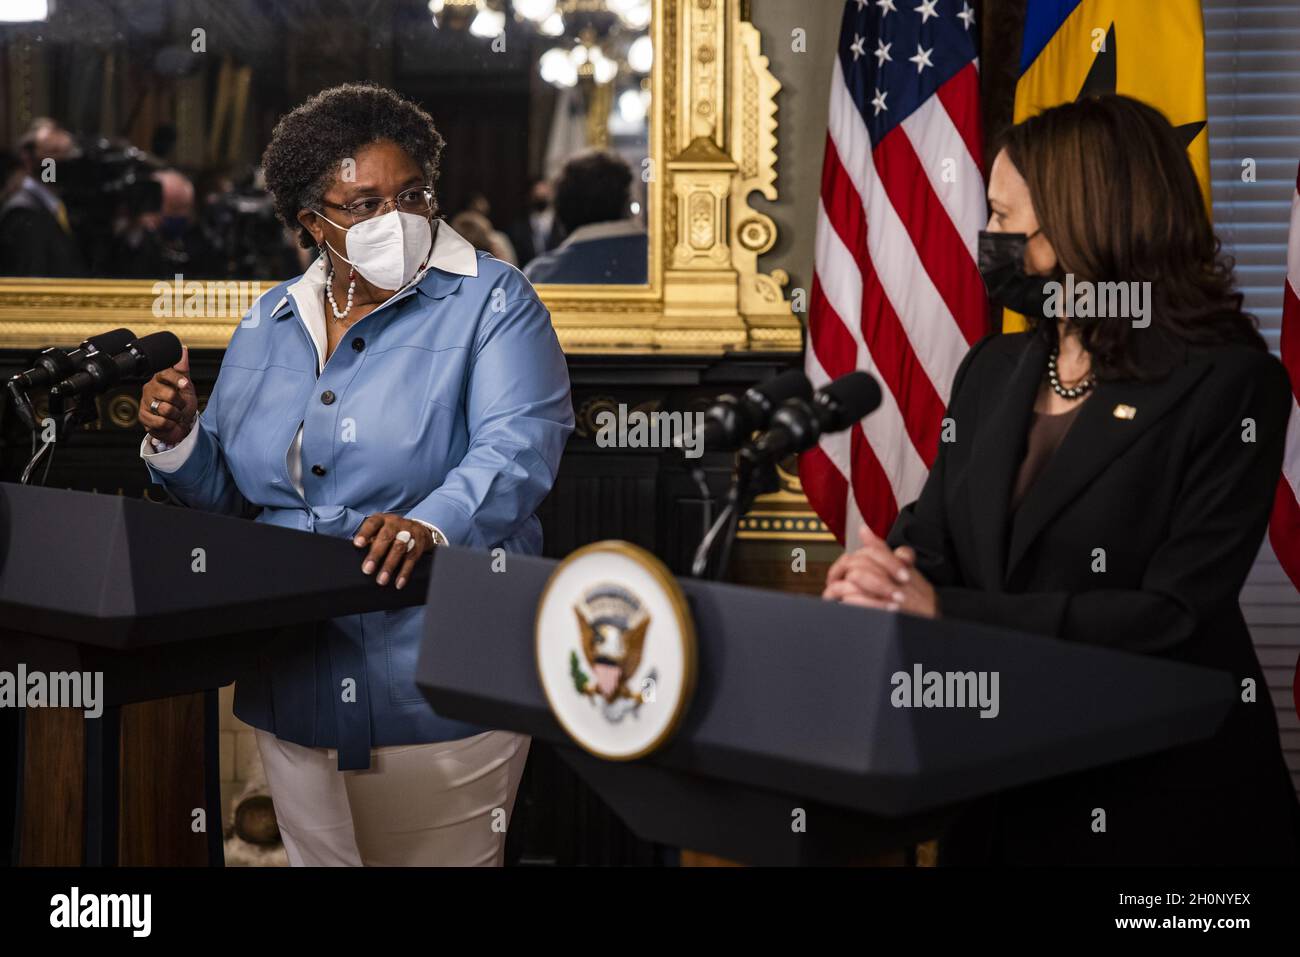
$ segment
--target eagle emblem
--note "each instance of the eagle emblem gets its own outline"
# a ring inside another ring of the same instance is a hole
[[[653,668],[634,691],[629,685],[642,663],[647,632],[651,619],[641,601],[630,591],[615,584],[600,584],[589,589],[573,607],[578,626],[583,657],[594,678],[584,671],[576,651],[570,652],[570,672],[576,691],[600,706],[605,717],[612,722],[619,722],[628,714],[635,714],[643,703],[650,700],[657,675]]]

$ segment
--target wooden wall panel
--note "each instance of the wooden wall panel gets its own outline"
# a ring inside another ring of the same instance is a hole
[[[121,721],[119,829],[119,864],[126,866],[158,864],[202,866],[208,864],[208,837],[206,831],[194,831],[194,811],[206,808],[204,762],[205,754],[204,693],[191,694],[123,706]],[[221,828],[220,820],[206,820],[206,827]]]
[[[23,778],[25,785],[21,800],[19,835],[19,862],[24,865],[77,866],[82,862],[84,839],[85,722],[81,710],[65,708],[36,708],[23,711],[24,739]]]

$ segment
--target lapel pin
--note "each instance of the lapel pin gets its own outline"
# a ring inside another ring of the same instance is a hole
[[[1131,420],[1135,418],[1137,411],[1135,407],[1125,404],[1117,404],[1113,410],[1113,416],[1118,419]]]

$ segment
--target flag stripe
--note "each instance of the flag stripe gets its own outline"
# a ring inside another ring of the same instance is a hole
[[[976,220],[984,219],[986,209],[984,199],[982,170],[985,162],[980,107],[980,94],[978,62],[973,61],[950,81],[939,89],[937,95],[966,146],[976,175],[975,181],[980,187],[973,192],[979,203],[976,212]]]
[[[861,298],[860,331],[864,342],[871,343],[871,352],[884,384],[893,395],[904,415],[904,423],[915,449],[929,467],[935,452],[944,404],[909,345],[906,332],[877,279],[874,266],[867,252],[865,214],[856,191],[839,161],[833,142],[827,142],[822,195],[836,201],[835,211],[826,216],[847,252],[853,257],[860,282],[852,294]],[[820,250],[828,267],[836,250]],[[839,263],[840,267],[848,268],[848,263]]]
[[[853,267],[853,259],[823,215],[818,221],[818,260],[828,264],[825,276],[819,276],[819,288],[826,297],[827,309],[854,339],[853,368],[869,372],[879,380],[881,371],[862,337],[862,331],[856,323],[844,321],[844,316],[857,316],[861,305],[861,279]],[[899,502],[909,502],[918,495],[926,477],[927,468],[907,433],[904,415],[893,392],[881,384],[880,407],[862,422],[880,459],[880,463]]]
[[[1296,295],[1300,286],[1300,169],[1297,171],[1297,190],[1293,195],[1288,253],[1288,276],[1284,285],[1280,353],[1291,380],[1292,402],[1281,473],[1270,521],[1269,538],[1275,554],[1296,587],[1300,590],[1300,298]]]
[[[854,341],[848,371],[861,368],[879,379],[883,378],[856,325],[844,322],[845,313],[858,309],[861,299],[861,277],[854,269],[852,258],[822,216],[819,220],[817,252],[819,261],[829,264],[824,277],[819,274],[815,290],[824,296],[825,307],[819,304],[816,312],[824,321],[832,316],[835,324],[841,326]],[[877,452],[881,467],[896,498],[904,503],[915,497],[923,484],[927,467],[908,437],[903,414],[892,391],[883,382],[881,406],[864,421],[863,425]],[[836,379],[839,374],[823,361],[824,370]],[[843,362],[843,356],[836,355],[835,363]],[[826,353],[818,350],[818,358]]]
[[[901,507],[918,495],[937,450],[942,420],[955,372],[972,343],[986,330],[987,306],[976,263],[976,237],[985,215],[974,16],[970,3],[948,0],[903,7],[850,0],[845,4],[839,50],[834,63],[815,242],[815,254],[805,366],[816,386],[853,369],[867,370],[881,382],[881,407],[850,430],[827,436],[800,461],[806,496],[838,537],[852,548],[863,520],[877,535],[887,534]]]
[[[934,153],[919,154],[906,134],[913,119],[926,119],[931,140],[940,140],[935,131],[948,123],[947,113],[932,98],[926,106],[883,140],[876,150],[876,170],[885,193],[908,234],[921,266],[952,317],[962,314],[962,305],[983,300],[983,284],[975,262],[977,235],[973,234],[965,243],[929,180],[929,169],[935,169],[942,176],[941,164],[953,159],[951,143],[933,142]],[[961,340],[954,350],[958,362],[979,334],[973,329],[969,338],[958,323]],[[970,255],[956,256],[953,251],[964,247]],[[963,156],[965,152],[959,138],[955,138]]]
[[[844,475],[829,458],[824,446],[819,444],[800,456],[799,469],[802,488],[809,501],[817,503],[819,516],[840,541],[845,541],[847,527],[845,512],[848,498],[848,483]]]
[[[884,295],[891,301],[905,329],[909,343],[945,404],[948,399],[948,389],[968,346],[949,309],[920,262],[906,226],[892,206],[875,171],[872,147],[852,100],[841,87],[831,85],[830,135],[839,156],[855,158],[845,169],[863,202],[868,224],[868,250]]]
[[[817,503],[820,516],[840,541],[855,542],[861,517],[850,489],[851,451],[848,434],[841,432],[824,437],[820,444],[802,455],[800,461],[800,476],[805,493],[811,502]],[[819,388],[829,382],[831,377],[821,366],[814,352],[810,348],[807,353],[807,373],[814,386]],[[820,295],[816,285],[813,292]]]
[[[895,495],[891,495],[887,477],[864,430],[860,427],[854,427],[851,431],[853,468],[852,477],[854,497],[863,521],[872,529],[891,529],[898,513]]]

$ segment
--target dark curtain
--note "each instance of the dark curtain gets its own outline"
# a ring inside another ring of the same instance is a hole
[[[986,150],[986,174],[995,154],[993,150],[999,134],[1013,122],[1015,87],[1019,77],[1019,62],[1024,19],[1028,0],[981,0],[979,14],[981,25],[981,88]]]

